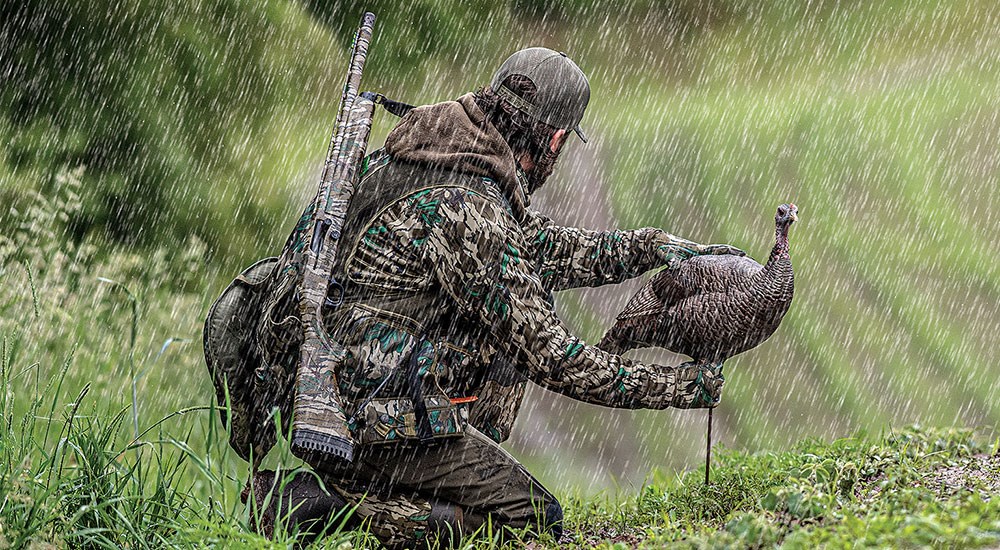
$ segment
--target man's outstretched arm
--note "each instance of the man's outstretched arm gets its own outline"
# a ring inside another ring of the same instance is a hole
[[[710,407],[717,401],[723,380],[718,366],[687,364],[676,366],[661,366],[630,360],[587,345],[568,331],[546,299],[547,292],[532,266],[533,259],[521,255],[525,245],[515,222],[497,203],[482,196],[455,189],[439,202],[440,215],[424,246],[428,262],[442,288],[455,302],[461,312],[492,328],[494,338],[501,350],[525,376],[546,388],[586,402],[620,408]]]
[[[740,249],[727,245],[703,245],[677,237],[659,229],[649,227],[631,230],[618,230],[600,231],[557,225],[543,215],[530,211],[524,227],[525,255],[536,263],[542,283],[546,290],[557,290],[618,283],[675,261],[706,254],[744,254]]]

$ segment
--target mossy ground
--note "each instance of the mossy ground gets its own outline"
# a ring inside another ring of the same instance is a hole
[[[751,454],[722,452],[713,464],[711,485],[704,485],[704,471],[693,471],[673,479],[656,478],[635,497],[623,502],[600,503],[583,499],[570,501],[570,534],[559,542],[581,546],[700,547],[896,547],[967,547],[994,546],[1000,542],[1000,502],[995,498],[1000,487],[1000,462],[996,442],[984,441],[968,430],[910,428],[876,437],[861,436],[829,442],[805,441],[788,452]]]

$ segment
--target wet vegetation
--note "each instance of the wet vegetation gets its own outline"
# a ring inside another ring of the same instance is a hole
[[[875,437],[858,436],[828,443],[806,441],[785,452],[749,454],[729,451],[718,454],[707,486],[702,470],[676,475],[656,474],[636,495],[615,498],[580,494],[563,497],[567,526],[561,539],[543,538],[534,547],[613,548],[804,547],[995,547],[1000,538],[1000,440],[989,441],[967,430],[909,428]],[[37,364],[17,373],[12,368],[10,343],[5,339],[0,347],[0,407],[7,429],[0,440],[3,461],[0,466],[0,543],[5,547],[84,547],[88,548],[222,546],[246,548],[283,547],[305,541],[298,533],[278,527],[274,541],[267,541],[248,528],[256,511],[243,506],[233,493],[239,482],[232,475],[228,451],[218,445],[225,438],[210,421],[204,435],[194,435],[200,422],[186,418],[215,414],[214,407],[183,409],[133,432],[128,420],[129,407],[115,409],[92,398],[87,384],[72,402],[57,399],[73,361],[68,359],[53,379],[41,384]],[[351,530],[338,523],[315,546],[322,548],[378,547],[366,528]],[[488,528],[466,543],[469,548],[493,548],[495,538]],[[21,376],[34,382],[33,395],[11,391],[24,383]],[[287,449],[281,450],[281,461],[289,465]],[[522,548],[527,540],[512,543]]]
[[[573,533],[566,537],[578,545],[698,548],[756,548],[783,545],[790,548],[827,547],[993,547],[1000,539],[1000,505],[995,496],[1000,480],[996,442],[984,441],[968,431],[909,428],[880,436],[841,439],[828,444],[813,441],[801,443],[788,452],[752,454],[725,452],[714,467],[712,483],[705,485],[703,470],[668,479],[656,478],[628,503],[574,502]]]
[[[996,472],[995,427],[1000,420],[997,351],[1000,346],[1000,245],[995,236],[1000,208],[1000,10],[990,1],[801,2],[780,0],[639,2],[625,8],[590,1],[471,3],[424,1],[367,3],[380,17],[364,86],[414,104],[450,99],[485,83],[504,55],[520,47],[541,44],[568,52],[590,75],[595,94],[585,122],[591,144],[573,143],[536,203],[557,220],[597,227],[654,225],[701,242],[731,242],[761,259],[769,248],[774,206],[795,201],[802,214],[790,237],[797,278],[796,300],[778,333],[764,346],[727,362],[727,390],[716,416],[716,434],[730,451],[717,457],[712,487],[702,487],[703,415],[681,412],[612,412],[535,393],[523,413],[512,446],[546,484],[567,498],[570,543],[768,546],[774,544],[997,545],[996,479],[976,472]],[[102,0],[4,3],[0,8],[0,322],[3,415],[0,546],[38,544],[97,547],[264,543],[246,530],[246,510],[238,499],[247,466],[227,451],[201,355],[200,326],[208,305],[236,272],[261,256],[275,254],[318,176],[339,93],[350,33],[363,8],[360,2],[184,2],[167,5]],[[575,330],[595,342],[631,293],[630,288],[562,292],[558,306]],[[363,533],[330,536],[324,546],[363,542]],[[394,123],[384,112],[377,120],[376,144]],[[297,465],[280,448],[267,464]],[[648,352],[643,357],[666,363],[671,356]],[[903,430],[914,422],[938,428]]]

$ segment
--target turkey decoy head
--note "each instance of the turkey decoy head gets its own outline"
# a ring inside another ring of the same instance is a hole
[[[790,203],[788,204],[783,204],[778,207],[775,219],[776,225],[785,227],[790,226],[793,222],[797,221],[798,210],[795,204]]]

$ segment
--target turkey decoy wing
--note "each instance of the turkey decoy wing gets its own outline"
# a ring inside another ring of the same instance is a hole
[[[726,292],[741,280],[745,280],[760,270],[762,266],[750,258],[731,255],[699,256],[683,261],[675,268],[666,268],[657,273],[636,293],[617,317],[617,321],[661,313],[689,297],[716,292]]]
[[[683,284],[683,278],[677,269],[666,268],[660,272],[644,285],[630,300],[616,318],[616,322],[651,315],[658,315],[667,307],[688,294],[688,287]]]

